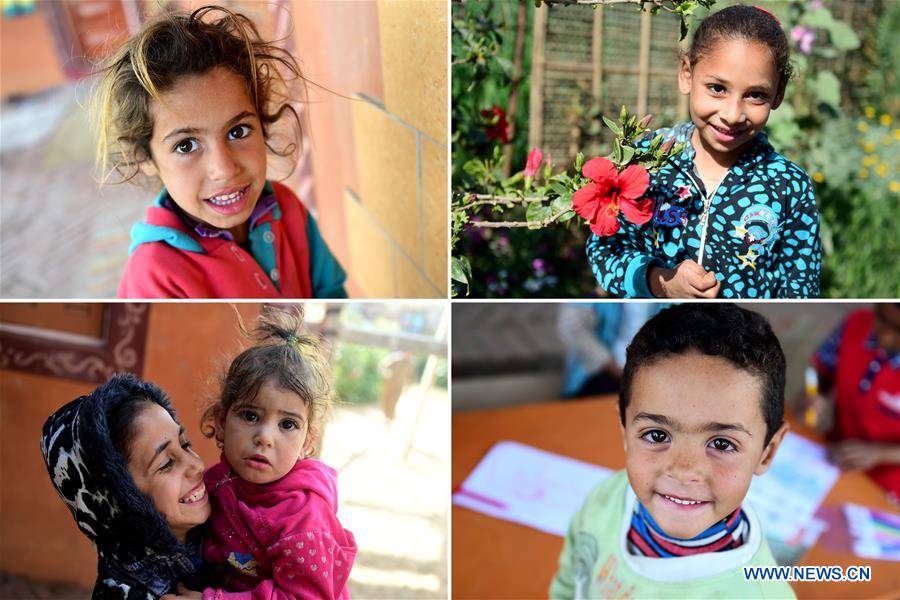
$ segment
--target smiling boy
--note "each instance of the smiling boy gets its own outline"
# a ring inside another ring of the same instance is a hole
[[[767,472],[788,427],[783,421],[785,359],[778,340],[762,316],[732,305],[685,304],[664,310],[644,325],[628,348],[619,404],[627,468],[597,486],[572,520],[549,595],[553,598],[660,597],[723,598],[791,598],[795,595],[785,582],[745,581],[742,566],[775,566],[755,512],[743,502],[753,476]]]

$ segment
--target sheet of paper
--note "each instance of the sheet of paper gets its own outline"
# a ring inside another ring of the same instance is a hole
[[[900,514],[894,514],[875,510],[859,505],[849,503],[844,506],[844,511],[852,538],[853,550],[856,555],[863,557],[884,560],[900,561]]]
[[[783,441],[768,472],[761,476],[754,476],[747,497],[758,514],[767,537],[782,541],[792,540],[813,518],[814,513],[840,475],[840,470],[827,461],[824,446],[796,434],[788,432]]]
[[[610,469],[587,463],[516,442],[502,441],[493,446],[453,495],[453,503],[488,515],[522,524],[551,534],[565,536],[571,517],[581,506],[588,493],[600,482],[613,473]]]

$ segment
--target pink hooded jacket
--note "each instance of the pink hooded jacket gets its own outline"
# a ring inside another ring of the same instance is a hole
[[[204,478],[211,502],[212,512],[207,525],[208,534],[204,549],[205,563],[227,565],[224,586],[236,592],[207,588],[203,593],[203,600],[267,600],[303,598],[348,599],[347,581],[357,550],[353,534],[343,528],[336,517],[337,503],[336,471],[323,463],[311,458],[300,460],[283,478],[268,484],[255,484],[241,479],[234,473],[223,454],[220,462],[206,471]]]

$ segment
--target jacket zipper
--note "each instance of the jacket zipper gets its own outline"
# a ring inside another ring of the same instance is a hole
[[[712,200],[718,191],[728,174],[730,168],[719,181],[714,190],[707,195],[704,196],[703,189],[696,181],[691,173],[686,171],[684,172],[704,198],[704,204],[703,211],[701,215],[701,235],[697,262],[699,266],[703,267],[703,259],[707,234],[708,220],[709,212]]]

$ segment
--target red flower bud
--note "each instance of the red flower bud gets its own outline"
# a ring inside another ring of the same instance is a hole
[[[535,177],[535,176],[542,161],[542,154],[541,150],[537,148],[533,148],[528,157],[524,173],[526,177]]]

